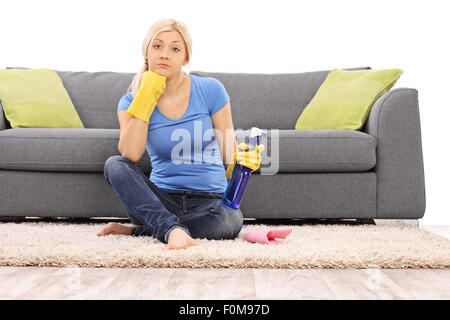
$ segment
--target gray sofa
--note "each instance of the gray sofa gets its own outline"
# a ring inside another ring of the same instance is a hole
[[[312,72],[280,74],[217,73],[193,71],[195,75],[213,77],[221,81],[230,95],[234,126],[238,140],[242,141],[253,126],[268,130],[261,168],[252,175],[241,204],[241,209],[245,218],[274,219],[418,219],[423,217],[425,210],[425,184],[417,90],[413,88],[393,88],[376,101],[364,126],[361,131],[339,130],[294,130],[296,120],[327,76],[329,70]],[[116,112],[119,99],[126,92],[134,73],[98,72],[76,72],[55,70],[61,78],[86,129],[11,128],[0,107],[0,187],[2,199],[0,217],[127,217],[126,213],[103,174],[104,163],[111,155],[118,155],[119,125]],[[150,175],[151,167],[149,156],[145,152],[137,165],[145,174]],[[270,154],[273,147],[279,148],[279,158]],[[278,168],[276,174],[267,174],[269,166]],[[371,69],[370,66],[345,70]]]

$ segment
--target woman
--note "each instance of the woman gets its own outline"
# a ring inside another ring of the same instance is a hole
[[[240,232],[243,222],[242,212],[223,204],[221,200],[236,161],[255,170],[260,166],[260,153],[264,146],[249,152],[246,144],[237,145],[232,119],[229,97],[223,85],[217,79],[185,74],[181,68],[191,61],[192,43],[188,29],[182,22],[171,19],[164,19],[153,24],[147,32],[142,48],[145,63],[130,85],[131,91],[121,98],[118,108],[120,126],[119,155],[108,158],[104,167],[104,174],[124,207],[133,226],[110,222],[96,235],[119,234],[138,236],[153,236],[167,245],[165,249],[178,249],[198,245],[194,238],[219,239],[234,239]],[[135,164],[147,149],[153,167],[149,180]],[[212,141],[204,138],[209,131]],[[225,173],[224,163],[230,163]],[[183,140],[179,142],[180,132]],[[180,154],[180,144],[183,148]]]

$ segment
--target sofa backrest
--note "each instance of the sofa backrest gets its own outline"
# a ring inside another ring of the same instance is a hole
[[[327,76],[330,70],[318,71],[299,73],[286,73],[274,74],[252,73],[230,73],[210,72],[192,71],[191,74],[215,78],[223,84],[230,97],[230,102],[232,113],[234,128],[246,130],[254,126],[266,129],[294,129],[297,120],[304,109],[311,100]],[[355,70],[372,69],[369,67],[360,67],[356,68],[348,68],[343,70]]]
[[[120,128],[117,115],[117,108],[120,98],[125,94],[135,74],[131,73],[105,72],[76,72],[55,70],[62,80],[65,87],[76,109],[81,120],[86,128],[95,128],[116,129]]]
[[[296,121],[304,109],[314,96],[316,92],[325,79],[330,70],[299,73],[266,74],[260,73],[230,73],[193,71],[189,73],[196,75],[215,78],[223,84],[230,98],[234,128],[246,130],[254,126],[264,129],[294,129]],[[117,117],[117,106],[120,99],[126,92],[135,74],[131,73],[105,72],[80,72],[55,70],[60,77],[83,123],[86,128],[98,128],[120,129]],[[356,68],[348,68],[343,70],[355,70],[372,69],[369,67],[360,67]],[[5,125],[7,129],[9,125],[7,120]]]

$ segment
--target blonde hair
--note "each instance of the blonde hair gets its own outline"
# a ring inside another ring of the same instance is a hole
[[[142,44],[142,52],[144,59],[144,64],[136,74],[126,92],[131,92],[134,98],[140,87],[142,74],[149,69],[147,58],[147,51],[150,44],[156,36],[160,33],[164,31],[175,31],[179,32],[183,39],[187,48],[187,60],[189,65],[192,53],[192,40],[189,31],[187,27],[183,22],[172,19],[163,19],[156,22],[150,27],[145,36],[144,40]],[[187,73],[183,71],[184,75]]]

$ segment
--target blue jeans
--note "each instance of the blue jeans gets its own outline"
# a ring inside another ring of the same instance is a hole
[[[116,155],[107,159],[104,166],[104,175],[125,209],[132,224],[137,225],[131,231],[131,236],[153,236],[163,243],[167,243],[170,232],[175,228],[181,228],[193,238],[205,238],[209,240],[228,239],[233,239],[237,237],[243,225],[243,216],[240,209],[234,209],[221,202],[223,193],[213,193],[209,192],[174,190],[159,188],[137,167],[135,163],[120,155]]]

